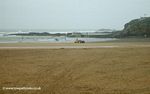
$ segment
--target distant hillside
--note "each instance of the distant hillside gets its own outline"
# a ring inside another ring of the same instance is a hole
[[[110,29],[98,29],[97,32],[101,31],[102,32],[111,32],[115,30]]]
[[[46,32],[40,32],[42,33],[38,32],[29,32],[27,33],[20,33],[10,34],[8,35],[12,35],[25,36],[65,36],[67,34],[61,33],[57,33],[53,34]]]
[[[142,17],[139,19],[135,19],[131,21],[130,22],[125,24],[124,28],[121,33],[121,35],[127,37],[131,36],[140,37],[150,37],[150,17]]]

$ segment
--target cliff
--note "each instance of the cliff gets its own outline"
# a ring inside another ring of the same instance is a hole
[[[143,17],[139,19],[135,19],[131,21],[130,22],[125,24],[124,27],[124,28],[121,32],[121,34],[120,32],[121,36],[128,37],[132,36],[137,37],[150,37],[150,17]]]

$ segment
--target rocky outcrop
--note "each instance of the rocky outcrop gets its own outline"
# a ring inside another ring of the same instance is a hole
[[[138,37],[150,37],[150,17],[142,17],[139,19],[135,19],[126,24],[125,24],[124,28],[121,32],[120,34],[125,37],[133,36]]]

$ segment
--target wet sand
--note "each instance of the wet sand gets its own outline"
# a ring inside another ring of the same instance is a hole
[[[150,47],[150,42],[101,42],[99,43],[80,43],[82,44],[78,43],[80,44],[76,43],[0,43],[0,49],[54,49],[69,48],[74,48],[72,49],[79,48],[121,48],[136,47]]]

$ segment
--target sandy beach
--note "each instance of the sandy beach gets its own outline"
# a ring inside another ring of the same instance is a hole
[[[0,0],[0,94],[150,94],[150,0]]]
[[[0,94],[149,94],[150,92],[150,49],[149,42],[132,42],[130,43],[102,43],[80,44],[42,44],[44,43],[34,44],[27,43],[21,44],[0,44],[0,88]],[[40,90],[3,90],[3,87],[39,87],[42,89]],[[75,45],[78,49],[73,48]],[[54,48],[59,47],[61,48]],[[91,48],[96,47],[98,48]]]

